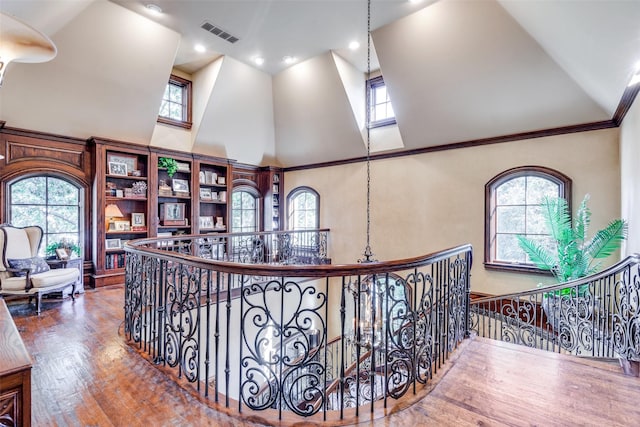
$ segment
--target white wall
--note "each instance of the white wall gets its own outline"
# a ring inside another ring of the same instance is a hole
[[[621,205],[622,217],[629,222],[629,236],[622,252],[626,255],[640,252],[640,196],[638,188],[640,181],[640,101],[637,97],[634,103],[626,115],[621,127],[620,136],[621,189]]]
[[[378,260],[390,260],[425,254],[469,242],[474,247],[474,264],[472,272],[472,286],[475,291],[495,294],[534,287],[544,277],[484,270],[484,185],[497,174],[512,167],[527,165],[541,165],[561,171],[573,179],[573,203],[578,204],[586,192],[591,194],[592,230],[603,228],[610,219],[620,217],[620,172],[617,128],[604,130],[430,153],[372,162],[371,245]],[[330,254],[334,263],[352,263],[361,257],[365,245],[366,209],[366,164],[359,163],[285,173],[285,189],[287,193],[297,186],[307,185],[319,192],[321,199],[320,227],[331,228]]]

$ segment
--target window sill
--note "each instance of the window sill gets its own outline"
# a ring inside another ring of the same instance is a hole
[[[191,122],[180,121],[167,118],[163,117],[158,117],[157,122],[159,123],[182,128],[189,130],[193,127]]]
[[[530,264],[516,263],[485,262],[484,265],[487,270],[499,271],[506,272],[519,273],[534,274],[548,276],[552,276],[551,272],[546,270],[542,270]]]
[[[371,129],[387,126],[396,125],[397,123],[395,118],[389,118],[391,119],[387,119],[374,122],[370,123],[368,127]]]

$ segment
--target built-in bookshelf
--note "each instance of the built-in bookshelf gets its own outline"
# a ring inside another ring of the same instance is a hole
[[[153,226],[153,235],[160,236],[192,234],[194,227],[194,210],[191,202],[196,199],[198,190],[193,178],[193,158],[182,153],[170,152],[152,152],[151,159],[151,165],[154,177],[153,182],[157,200],[153,204],[154,211]]]
[[[93,287],[124,283],[126,260],[125,243],[131,240],[148,237],[171,237],[172,245],[180,245],[179,235],[220,233],[228,230],[230,188],[230,169],[228,160],[220,158],[141,146],[112,140],[93,138],[91,145],[94,159],[93,218],[93,272],[90,278]]]
[[[94,269],[91,279],[92,286],[97,287],[123,282],[125,262],[124,244],[128,241],[149,236],[149,202],[148,193],[149,151],[144,149],[137,149],[129,144],[93,138],[91,147],[94,152],[95,166],[94,204],[93,217],[93,252]]]
[[[228,173],[229,169],[225,163],[219,161],[219,163],[201,160],[196,160],[196,168],[198,172],[197,180],[199,192],[197,196],[198,204],[198,216],[197,229],[199,234],[218,232],[226,232],[228,228],[228,204],[229,194],[228,189],[229,177]]]
[[[264,230],[271,230],[276,231],[284,229],[283,207],[284,205],[283,194],[283,174],[281,169],[272,167],[262,169],[261,190],[265,198]]]

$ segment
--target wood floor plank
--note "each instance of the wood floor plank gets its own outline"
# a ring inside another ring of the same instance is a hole
[[[32,383],[32,421],[35,426],[253,426],[260,425],[230,417],[213,409],[191,395],[141,356],[126,343],[122,335],[124,290],[120,286],[88,291],[75,301],[46,300],[41,316],[36,316],[33,307],[19,301],[10,301],[8,305],[25,345],[33,360]],[[640,426],[640,377],[627,377],[610,364],[524,348],[484,339],[475,338],[467,341],[435,379],[433,389],[416,404],[382,419],[363,421],[358,425],[400,427],[487,425],[492,426],[574,426]],[[316,424],[302,421],[299,426]],[[268,420],[273,425],[280,425],[276,420]]]

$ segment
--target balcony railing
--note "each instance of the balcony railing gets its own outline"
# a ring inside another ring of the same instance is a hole
[[[640,257],[636,254],[595,275],[557,285],[494,297],[477,299],[471,302],[471,329],[481,336],[545,350],[598,358],[619,358],[625,361],[640,361]]]
[[[294,421],[355,420],[364,407],[369,420],[375,408],[385,408],[391,400],[409,398],[426,384],[467,334],[471,247],[467,245],[411,259],[347,265],[320,265],[246,263],[217,260],[203,244],[203,240],[217,237],[183,236],[168,243],[162,239],[146,239],[127,244],[125,312],[126,337],[151,360],[167,367],[184,383],[225,412],[250,415],[257,422],[277,419]],[[247,252],[228,249],[249,246],[232,244],[236,236],[226,235],[226,257],[241,260]],[[327,259],[308,251],[296,259],[304,261]],[[278,233],[261,233],[262,242],[276,242]],[[265,250],[265,260],[273,260],[277,252]],[[228,292],[230,283],[238,284],[234,296]],[[316,245],[301,244],[300,249]]]

